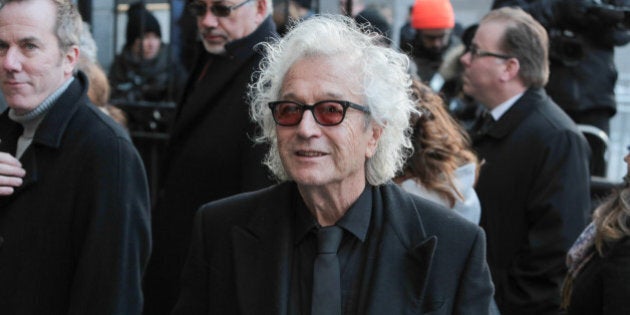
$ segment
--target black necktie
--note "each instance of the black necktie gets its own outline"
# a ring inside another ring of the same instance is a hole
[[[2,133],[0,136],[0,151],[8,153],[14,156],[16,155],[17,146],[18,138],[22,135],[23,131],[22,125],[16,122],[9,120],[4,128]]]
[[[317,236],[318,238],[318,254],[314,262],[313,277],[313,287],[312,296],[311,315],[341,315],[341,276],[337,251],[343,235],[342,229],[336,226],[330,226],[319,229]]]
[[[494,125],[495,121],[494,117],[488,112],[484,112],[481,117],[477,130],[477,135],[482,135],[486,134],[493,125]]]

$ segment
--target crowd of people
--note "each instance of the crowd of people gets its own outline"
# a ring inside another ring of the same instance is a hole
[[[189,0],[181,17],[196,28],[195,50],[170,54],[157,18],[140,2],[129,6],[125,45],[107,73],[96,60],[97,46],[71,0],[0,0],[0,313],[15,314],[518,314],[630,314],[630,151],[626,177],[602,204],[591,204],[590,179],[602,167],[577,124],[590,124],[608,133],[607,121],[614,112],[615,67],[597,73],[610,78],[591,85],[579,74],[610,58],[615,46],[630,42],[627,26],[602,22],[597,26],[612,33],[597,39],[579,18],[600,13],[587,1],[500,1],[475,25],[461,29],[449,0],[416,0],[401,34],[400,47],[393,47],[386,13],[359,0],[340,2],[339,14],[315,14],[313,1],[284,1],[290,19],[277,19],[279,7],[270,0]],[[111,100],[178,102],[153,199],[142,157],[129,134],[125,113],[111,104]],[[583,52],[572,60],[557,56],[557,31],[578,33]],[[576,104],[563,89],[570,83],[590,85],[573,91],[586,103]],[[196,56],[188,67],[177,58],[183,54]]]

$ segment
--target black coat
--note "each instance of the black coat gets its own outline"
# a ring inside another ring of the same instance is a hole
[[[529,89],[489,130],[487,134],[473,136],[473,146],[483,161],[476,190],[482,206],[481,225],[487,233],[488,249],[488,261],[496,288],[495,299],[502,314],[556,314],[560,304],[560,291],[565,272],[565,253],[584,228],[590,210],[589,179],[589,146],[569,117],[540,89]]]
[[[405,192],[394,184],[372,187],[373,202],[370,238],[375,238],[368,247],[368,275],[362,276],[370,282],[363,284],[357,298],[358,314],[461,314],[488,315],[493,289],[485,256],[484,233],[479,227],[466,221],[450,210]],[[182,293],[173,314],[286,314],[289,302],[293,251],[295,210],[291,205],[298,193],[295,183],[289,182],[255,192],[240,195],[205,205],[197,215],[191,252],[184,270]]]
[[[247,87],[262,58],[261,52],[254,49],[255,45],[276,36],[275,27],[270,17],[250,35],[227,45],[228,54],[224,56],[204,54],[190,78],[183,100],[178,108],[165,163],[164,175],[160,181],[162,185],[154,212],[153,223],[154,250],[146,276],[147,314],[163,314],[169,312],[177,298],[179,275],[187,254],[190,241],[194,214],[206,202],[267,186],[272,184],[268,171],[262,163],[266,150],[266,146],[254,145],[252,138],[255,128],[249,117],[249,105],[246,100]],[[203,80],[197,79],[204,72]],[[208,62],[208,68],[203,70]]]
[[[86,94],[87,84],[85,76],[80,73],[55,103],[37,129],[33,141],[20,160],[27,173],[23,183],[11,197],[0,197],[0,314],[140,314],[142,307],[141,278],[150,253],[150,225],[148,187],[142,162],[125,131],[88,101]],[[4,136],[3,128],[9,119],[6,110],[0,117],[0,139]]]
[[[588,262],[577,276],[573,283],[573,288],[571,298],[571,303],[567,311],[567,315],[626,315],[630,313],[630,237],[626,237],[605,250],[605,254],[602,258],[596,253],[592,260]]]

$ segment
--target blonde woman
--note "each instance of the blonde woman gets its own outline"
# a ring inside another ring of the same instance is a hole
[[[630,152],[624,159],[627,164],[628,171],[624,179],[624,187],[617,191],[603,204],[596,209],[593,216],[593,221],[583,232],[572,247],[568,254],[567,263],[569,270],[563,289],[563,305],[567,311],[567,315],[587,314],[591,315],[604,314],[630,314],[630,249]]]

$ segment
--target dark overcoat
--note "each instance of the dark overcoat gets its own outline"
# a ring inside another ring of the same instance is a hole
[[[141,279],[150,253],[150,213],[147,180],[141,160],[125,131],[112,120],[90,103],[86,95],[87,79],[81,72],[50,109],[36,131],[32,142],[20,160],[26,172],[22,185],[9,197],[0,197],[0,314],[140,314],[142,307]],[[0,139],[5,135],[5,126],[9,125],[8,110],[0,116]]]
[[[256,128],[250,117],[246,94],[262,56],[261,51],[255,48],[258,43],[269,40],[276,35],[274,22],[269,17],[249,36],[226,45],[227,54],[223,56],[204,54],[205,58],[201,58],[189,80],[184,99],[178,108],[166,156],[164,174],[153,218],[154,250],[146,276],[147,314],[167,314],[174,304],[177,297],[180,272],[185,260],[190,242],[194,214],[204,203],[239,193],[264,187],[273,184],[263,162],[266,146],[255,145],[252,139]]]
[[[488,261],[496,288],[496,301],[502,314],[557,314],[560,301],[560,290],[565,272],[565,254],[585,226],[590,209],[589,176],[589,148],[585,139],[568,116],[552,101],[542,89],[529,89],[516,102],[485,134],[473,135],[473,145],[483,163],[476,188],[482,208],[480,225],[486,230],[488,245]]]
[[[578,274],[573,283],[573,287],[570,306],[568,307],[567,315],[617,315],[630,314],[630,266],[630,237],[626,236],[617,242],[613,243],[604,250],[604,255],[600,256],[596,253],[592,260],[588,262]]]

